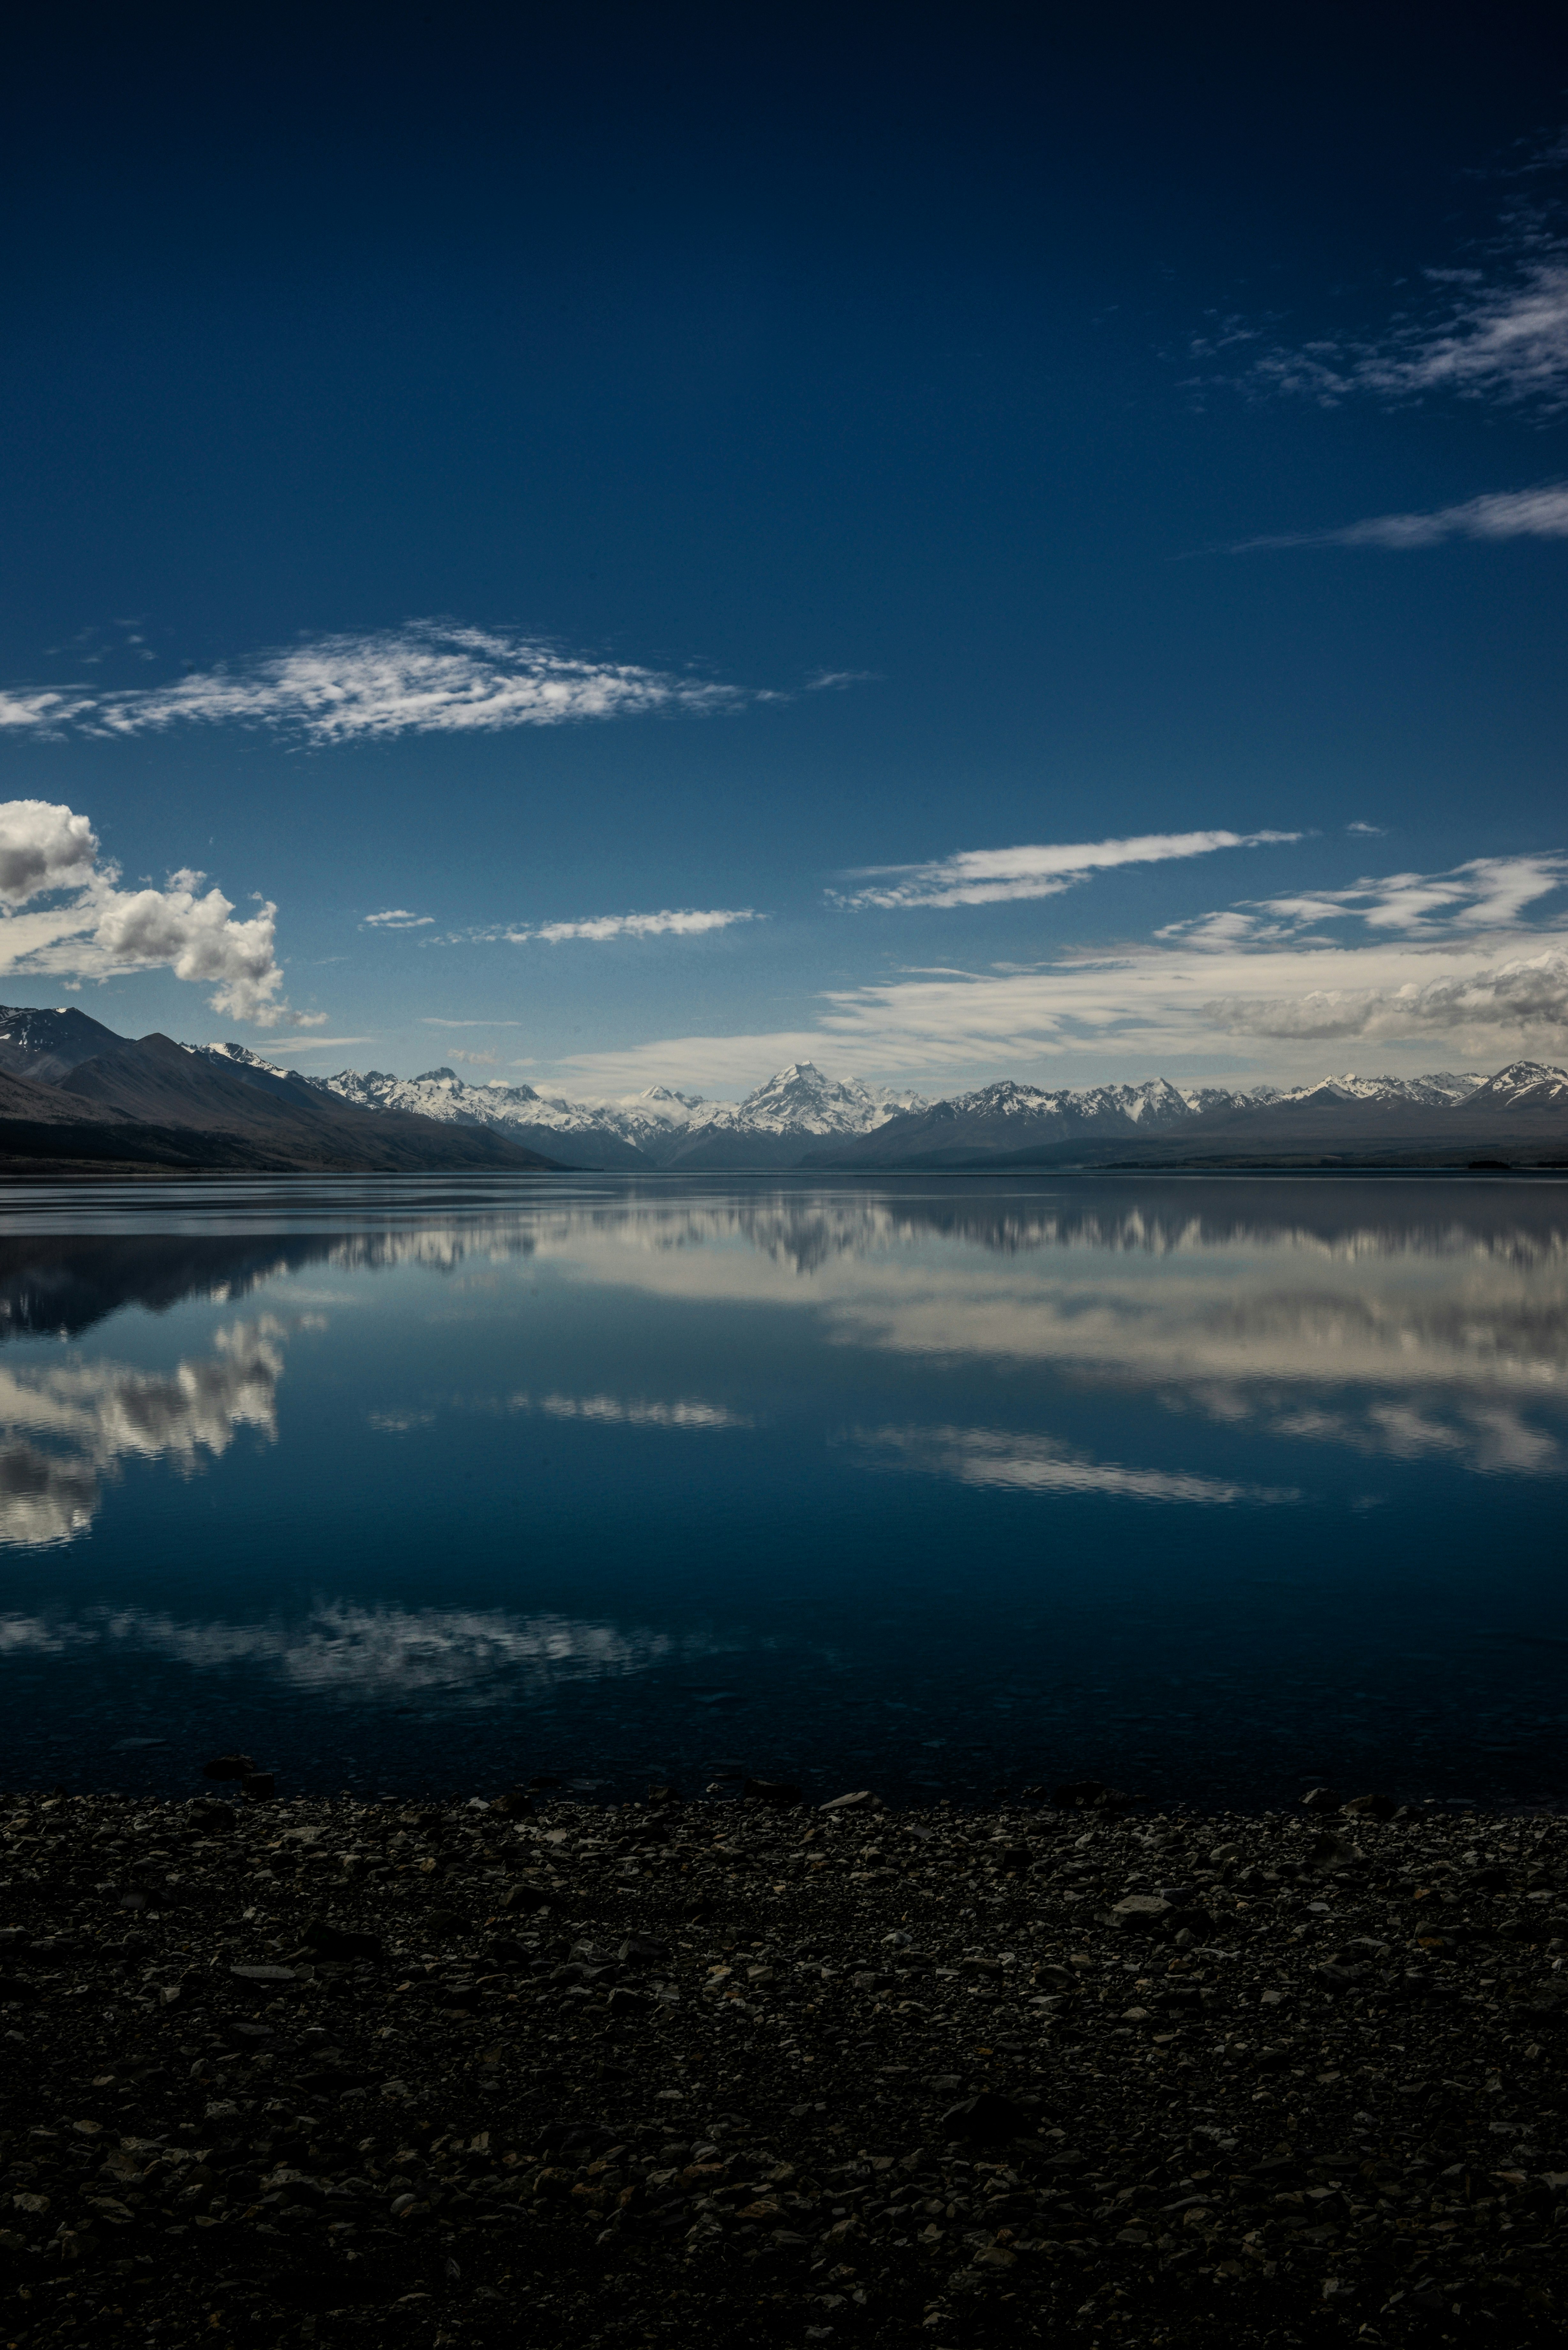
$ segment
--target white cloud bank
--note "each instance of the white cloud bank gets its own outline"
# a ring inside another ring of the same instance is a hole
[[[77,687],[0,693],[0,730],[135,736],[189,723],[230,723],[276,730],[321,745],[417,733],[478,733],[654,712],[711,713],[775,697],[680,674],[565,652],[541,639],[431,619],[384,631],[327,636],[241,665],[190,674],[172,684],[104,692]]]
[[[1231,1050],[1235,1037],[1267,1039],[1278,1048],[1271,1066],[1291,1064],[1292,1047],[1356,1035],[1459,1057],[1562,1053],[1568,1041],[1568,943],[1560,929],[1530,928],[1522,919],[1568,878],[1568,858],[1544,855],[1474,860],[1445,873],[1366,877],[1344,889],[1242,903],[1167,929],[1145,944],[1112,953],[1060,953],[1031,965],[906,972],[877,983],[826,993],[814,1025],[738,1036],[691,1035],[576,1056],[562,1065],[585,1084],[613,1092],[665,1081],[710,1090],[754,1082],[756,1070],[809,1058],[846,1076],[971,1084],[984,1075],[1044,1074],[1086,1054],[1160,1073]]]
[[[0,971],[100,978],[129,970],[167,968],[182,980],[213,985],[210,1006],[221,1014],[263,1026],[324,1024],[327,1015],[296,1014],[282,995],[283,972],[276,960],[275,905],[264,900],[254,915],[236,920],[234,904],[189,868],[171,874],[165,888],[122,890],[118,866],[99,860],[99,843],[88,817],[62,805],[23,799],[0,803]]]
[[[1325,531],[1263,536],[1240,543],[1231,551],[1242,553],[1311,546],[1372,547],[1393,551],[1422,550],[1457,538],[1497,542],[1521,538],[1568,539],[1568,484],[1554,483],[1522,491],[1483,494],[1465,502],[1432,511],[1387,514]]]
[[[846,909],[947,908],[1040,899],[1064,891],[1097,870],[1197,857],[1223,849],[1295,842],[1303,836],[1294,832],[1264,831],[1249,834],[1213,829],[1074,844],[1043,844],[959,853],[928,864],[863,868],[872,886],[849,892],[830,891],[833,900]]]
[[[1568,948],[1553,945],[1538,953],[1425,980],[1407,979],[1396,985],[1319,987],[1295,997],[1231,995],[1216,998],[1203,1007],[1218,1024],[1235,1035],[1320,1041],[1355,1038],[1404,1038],[1509,1030],[1555,1039],[1568,1035]]]

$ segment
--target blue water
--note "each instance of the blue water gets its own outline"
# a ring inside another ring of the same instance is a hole
[[[924,1802],[1088,1776],[1166,1800],[1281,1804],[1316,1782],[1451,1800],[1539,1802],[1568,1794],[1564,1483],[1568,1351],[1568,1185],[1553,1180],[1138,1177],[1004,1180],[404,1179],[11,1188],[0,1211],[0,1785],[189,1791],[205,1755],[237,1744],[279,1773],[280,1791],[483,1792],[545,1772],[605,1798],[666,1778],[693,1791],[730,1769]]]

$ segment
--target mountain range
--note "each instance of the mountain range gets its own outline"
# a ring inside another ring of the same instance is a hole
[[[1080,1088],[1045,1088],[1008,1080],[946,1099],[828,1076],[808,1061],[777,1072],[739,1104],[716,1103],[662,1086],[614,1102],[580,1102],[524,1085],[470,1084],[444,1066],[407,1080],[373,1071],[298,1080],[370,1111],[413,1113],[456,1127],[486,1127],[579,1169],[679,1171],[771,1170],[961,1170],[1072,1164],[1225,1162],[1432,1163],[1490,1154],[1532,1161],[1568,1159],[1568,1073],[1539,1063],[1517,1063],[1495,1074],[1443,1071],[1412,1078],[1344,1074],[1293,1087],[1179,1087],[1164,1079]],[[283,1075],[242,1045],[204,1048],[261,1076]]]
[[[1542,1063],[1517,1062],[1494,1074],[1447,1071],[1413,1078],[1343,1075],[1293,1087],[1180,1087],[1162,1078],[1084,1088],[1048,1088],[1008,1080],[935,1101],[909,1090],[828,1077],[811,1062],[791,1064],[735,1105],[661,1086],[616,1101],[583,1102],[522,1085],[469,1083],[444,1066],[407,1080],[378,1070],[306,1077],[235,1043],[189,1046],[160,1035],[128,1040],[78,1010],[0,1009],[0,1167],[14,1172],[61,1168],[328,1171],[509,1170],[958,1172],[1071,1166],[1419,1165],[1482,1162],[1568,1165],[1568,1072]]]

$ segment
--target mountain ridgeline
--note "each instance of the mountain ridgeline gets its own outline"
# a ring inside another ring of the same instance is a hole
[[[306,1077],[235,1043],[190,1046],[160,1035],[128,1040],[76,1009],[0,1009],[0,1171],[300,1171],[952,1172],[1105,1166],[1568,1165],[1568,1072],[1539,1063],[1515,1063],[1493,1075],[1447,1072],[1415,1078],[1339,1076],[1293,1088],[1180,1087],[1163,1078],[1085,1088],[1048,1088],[1005,1080],[948,1099],[827,1076],[807,1062],[781,1070],[736,1105],[660,1086],[619,1101],[584,1103],[524,1085],[470,1084],[445,1066],[408,1080],[375,1071]]]
[[[1477,1159],[1511,1164],[1568,1164],[1568,1072],[1539,1063],[1516,1063],[1494,1074],[1446,1072],[1411,1078],[1341,1076],[1294,1087],[1179,1087],[1163,1078],[1087,1088],[1048,1088],[1006,1080],[951,1098],[932,1100],[909,1090],[830,1078],[809,1062],[782,1069],[739,1104],[717,1103],[660,1085],[621,1101],[584,1103],[524,1085],[470,1084],[445,1066],[408,1080],[374,1071],[306,1079],[277,1070],[240,1045],[200,1048],[261,1082],[284,1076],[376,1116],[407,1116],[507,1136],[543,1156],[581,1170],[679,1172],[773,1171],[958,1172],[1075,1166],[1464,1165]]]
[[[157,1035],[128,1040],[75,1009],[0,1008],[0,1173],[69,1173],[537,1171],[558,1163],[490,1126],[457,1128],[410,1110],[369,1111],[293,1073],[259,1063],[253,1067]]]

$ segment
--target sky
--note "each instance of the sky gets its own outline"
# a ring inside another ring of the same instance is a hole
[[[1008,1076],[1044,1085],[1468,1068],[1568,1056],[1568,25],[1549,6],[1120,12],[1092,23],[1011,5],[649,8],[39,12],[13,66],[41,94],[0,154],[8,240],[0,450],[0,993],[16,1004],[74,1003],[123,1033],[237,1040],[302,1070],[430,1068],[601,1098],[660,1082],[733,1099],[790,1060],[939,1094]]]

